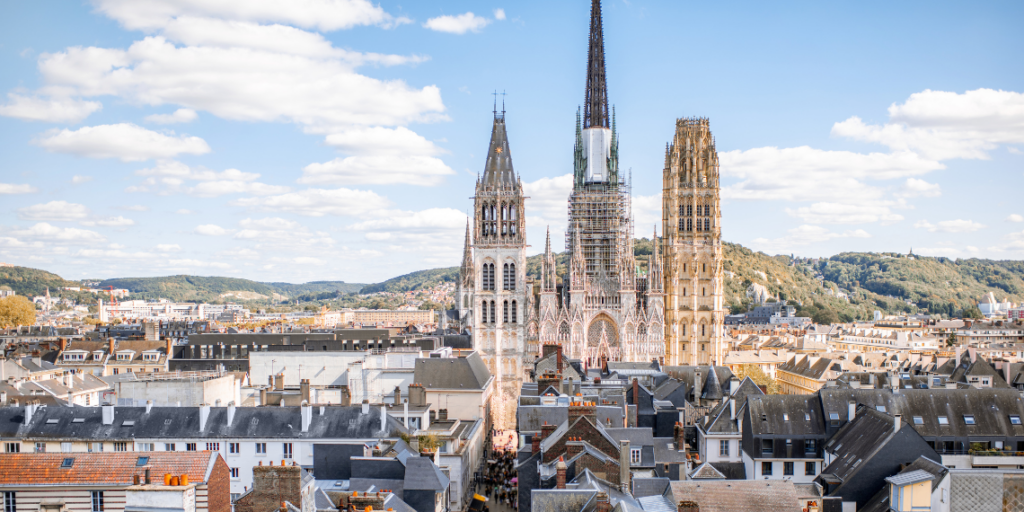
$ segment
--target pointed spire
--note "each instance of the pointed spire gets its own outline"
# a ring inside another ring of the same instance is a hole
[[[586,264],[584,258],[581,241],[581,233],[578,222],[573,226],[573,245],[570,266],[571,289],[576,290],[582,290],[586,287],[584,285],[586,273]]]
[[[602,21],[600,0],[592,0],[592,8],[589,41],[587,80],[584,123],[584,128],[597,127],[609,128],[609,116],[605,70],[605,65]]]
[[[474,269],[472,251],[470,222],[467,216],[467,221],[464,246],[464,253],[460,273],[463,282],[463,286],[468,288],[472,286],[474,275]]]
[[[649,276],[648,287],[651,293],[659,293],[663,291],[663,279],[662,262],[659,247],[659,243],[656,225],[652,241],[653,245],[653,249],[651,259],[649,265]]]
[[[556,283],[556,265],[554,256],[551,250],[550,227],[547,230],[544,257],[542,264],[543,265],[542,272],[543,286],[542,291],[549,292],[555,291]]]
[[[500,114],[495,111],[490,144],[482,180],[483,186],[496,187],[512,187],[518,182],[513,168],[506,131],[504,109]]]

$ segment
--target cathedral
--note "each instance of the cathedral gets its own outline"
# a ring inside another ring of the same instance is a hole
[[[618,163],[618,135],[615,130],[614,111],[609,110],[600,2],[595,0],[592,5],[585,99],[581,118],[578,111],[574,151],[573,187],[569,200],[565,249],[571,257],[560,287],[556,281],[556,270],[549,240],[545,244],[538,314],[539,342],[561,344],[569,357],[582,360],[586,367],[600,366],[606,361],[648,362],[664,357],[664,312],[661,261],[657,242],[646,274],[640,272],[634,257],[634,236],[629,183],[623,179]]]
[[[474,215],[472,226],[467,224],[464,252],[457,295],[459,318],[472,331],[474,349],[480,353],[495,382],[488,413],[494,427],[500,429],[514,428],[516,404],[523,381],[526,356],[524,319],[528,312],[525,253],[526,243],[524,197],[521,182],[514,171],[505,125],[505,112],[498,113],[495,107],[491,137],[483,175],[477,180],[474,199]]]
[[[483,173],[476,182],[472,220],[467,226],[457,296],[460,323],[472,333],[474,350],[478,351],[496,381],[487,412],[494,429],[514,429],[517,400],[529,367],[545,344],[560,344],[569,358],[580,360],[585,368],[600,367],[607,361],[651,362],[673,365],[722,364],[724,319],[718,159],[707,119],[678,119],[673,140],[666,149],[663,177],[662,238],[655,232],[646,270],[642,270],[634,255],[634,231],[631,204],[631,181],[620,173],[614,109],[609,109],[600,0],[592,0],[585,99],[576,117],[572,189],[568,199],[568,222],[564,240],[568,263],[560,276],[549,229],[538,278],[526,277],[525,199],[521,182],[513,169],[504,112],[495,108],[490,142]]]

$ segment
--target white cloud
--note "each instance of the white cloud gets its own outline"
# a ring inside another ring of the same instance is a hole
[[[248,218],[239,222],[240,230],[235,233],[234,238],[241,240],[251,240],[257,242],[256,247],[267,246],[273,247],[276,253],[287,251],[304,250],[316,247],[326,247],[333,246],[336,242],[325,232],[311,230],[297,222],[277,217],[257,219]]]
[[[155,167],[138,170],[134,174],[148,177],[139,184],[128,187],[126,192],[153,192],[163,195],[183,193],[199,197],[214,197],[222,195],[242,193],[256,195],[278,194],[288,192],[291,187],[270,185],[255,181],[261,174],[243,172],[237,169],[229,169],[219,172],[200,167],[194,168],[177,161],[159,161]],[[186,185],[186,181],[198,181],[192,186]]]
[[[945,167],[940,163],[922,158],[916,154],[908,152],[862,154],[845,151],[828,151],[802,146],[793,148],[762,147],[743,151],[735,150],[720,153],[721,172],[724,177],[739,178],[740,182],[722,188],[722,197],[728,199],[802,201],[848,201],[852,196],[860,200],[881,198],[883,191],[865,182],[869,180],[888,180],[924,174]]]
[[[101,109],[102,105],[96,102],[76,100],[68,97],[54,96],[45,99],[37,96],[25,96],[13,93],[8,93],[9,103],[0,106],[0,115],[31,121],[41,121],[55,123],[75,123],[84,119],[92,113]]]
[[[1020,222],[1024,222],[1024,216],[1023,216],[1019,214],[1012,214],[1008,216],[1006,220],[1010,222],[1014,222],[1018,223]]]
[[[377,126],[352,129],[344,132],[327,135],[324,142],[346,153],[365,155],[435,155],[442,152],[435,144],[420,135],[404,127],[397,127],[393,129]]]
[[[11,230],[9,233],[22,240],[55,243],[65,243],[72,244],[83,243],[87,244],[94,243],[100,243],[106,240],[102,235],[94,231],[75,228],[61,228],[44,222],[40,222],[28,228]]]
[[[47,203],[43,203],[21,208],[17,210],[18,217],[23,220],[40,221],[80,221],[86,219],[91,215],[91,211],[84,205],[60,200],[56,200]]]
[[[194,214],[195,212],[191,210],[185,209],[180,209],[175,212],[175,213],[181,215],[187,215]]]
[[[155,114],[144,117],[146,122],[158,124],[166,124],[187,123],[197,119],[198,115],[193,109],[181,108],[170,114]]]
[[[372,191],[356,190],[344,188],[336,189],[310,189],[266,197],[242,198],[232,201],[231,205],[244,207],[250,210],[259,211],[285,212],[314,217],[329,215],[344,216],[357,216],[384,211],[390,205],[390,201]]]
[[[303,170],[303,176],[297,181],[308,184],[402,184],[422,186],[434,186],[442,183],[445,176],[456,173],[438,158],[425,156],[376,155],[337,158],[328,162],[308,164]]]
[[[915,178],[908,178],[902,187],[901,195],[904,197],[913,197],[917,196],[926,197],[937,197],[941,195],[941,185],[930,183],[924,180]]]
[[[80,224],[88,226],[122,227],[130,226],[135,224],[134,220],[126,218],[122,216],[115,217],[103,217],[89,220],[81,221]]]
[[[752,241],[751,246],[759,250],[774,252],[790,252],[790,248],[794,246],[802,246],[838,238],[868,238],[872,235],[861,229],[851,230],[840,233],[832,232],[821,226],[809,225],[805,224],[788,230],[784,237],[772,239],[758,238]]]
[[[528,216],[527,225],[550,225],[554,227],[554,231],[564,231],[566,226],[566,204],[572,189],[572,173],[549,178],[545,177],[532,182],[523,182],[524,195],[529,197],[526,211]]]
[[[914,225],[915,228],[924,229],[930,232],[955,233],[964,233],[977,231],[985,227],[985,225],[969,220],[957,219],[955,220],[941,221],[936,224],[932,224],[926,220],[917,221]]]
[[[204,140],[198,137],[167,135],[149,130],[130,123],[85,127],[72,131],[67,129],[48,131],[32,142],[52,152],[66,153],[93,158],[118,158],[124,161],[140,161],[155,158],[170,158],[182,153],[199,155],[210,152],[210,148]]]
[[[161,252],[176,252],[181,250],[181,247],[177,244],[159,244],[155,247]]]
[[[126,50],[72,47],[62,52],[41,55],[39,67],[47,86],[73,91],[82,96],[116,95],[128,102],[153,106],[171,104],[197,111],[203,110],[229,120],[299,123],[308,130],[322,132],[363,125],[403,125],[413,122],[428,122],[445,119],[439,87],[412,88],[400,80],[379,80],[355,73],[354,69],[365,63],[421,62],[422,58],[401,58],[371,54],[346,54],[345,58],[304,56],[259,48],[198,46],[177,46],[162,36],[152,36],[135,42]]]
[[[499,8],[494,10],[494,16],[496,20],[505,20],[506,18],[506,14],[504,10],[505,9]]]
[[[786,213],[792,216],[801,218],[805,222],[817,224],[856,224],[880,222],[884,224],[891,224],[903,220],[903,216],[893,213],[889,207],[875,204],[850,204],[830,202],[818,202],[806,207],[793,208],[785,208]]]
[[[237,2],[223,0],[197,1],[151,0],[146,1],[132,0],[95,0],[97,10],[130,29],[152,30],[165,26],[175,18],[192,16],[229,19],[253,22],[279,22],[304,28],[332,31],[364,25],[390,26],[406,21],[395,18],[368,0],[303,0],[288,2],[281,2],[274,0],[253,0]]]
[[[656,226],[660,234],[662,227],[662,193],[645,196],[632,196],[632,210],[634,221],[634,229],[636,237],[652,237]]]
[[[392,235],[388,232],[367,232],[365,235],[365,239],[373,241],[382,241],[391,239]]]
[[[231,265],[227,263],[218,261],[207,261],[192,259],[172,259],[167,262],[173,267],[190,268],[196,267],[203,268],[231,269]]]
[[[460,233],[465,228],[467,216],[464,212],[450,208],[431,208],[420,211],[391,211],[374,219],[364,221],[351,225],[349,229],[362,230],[370,230],[378,232],[385,231],[400,231],[420,233],[432,233],[438,230],[446,231],[453,230]]]
[[[219,226],[212,224],[206,224],[195,227],[194,233],[202,235],[211,236],[221,236],[226,234],[229,232],[227,230]]]
[[[868,125],[856,116],[835,124],[832,129],[833,135],[886,145],[895,151],[913,151],[929,159],[940,160],[957,158],[972,159],[988,159],[988,153],[1000,145],[1024,143],[1024,93],[987,89],[977,89],[960,94],[953,92],[927,90],[913,94],[901,105],[894,104],[889,107],[890,121],[884,125]]]
[[[78,175],[74,175],[71,180],[73,184],[80,184],[89,182],[94,180],[93,176]]]
[[[142,212],[148,211],[149,207],[142,205],[129,205],[127,206],[120,206],[119,208],[123,210],[129,211]]]
[[[962,247],[913,247],[914,254],[925,256],[940,257],[940,256],[956,258],[957,257],[974,257],[979,255],[980,251],[977,247],[971,246],[966,246]]]
[[[459,15],[444,15],[428,19],[423,26],[431,30],[448,33],[457,34],[464,34],[467,32],[478,32],[492,21],[484,17],[478,16],[471,12],[467,12]]]
[[[28,184],[16,184],[0,183],[0,195],[5,194],[25,194],[38,192],[37,188]]]

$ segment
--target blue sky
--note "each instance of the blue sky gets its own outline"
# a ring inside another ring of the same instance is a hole
[[[340,280],[371,283],[414,270],[458,264],[466,215],[489,135],[494,90],[504,91],[514,165],[526,187],[530,254],[541,251],[547,225],[557,240],[564,229],[576,109],[583,97],[589,2],[368,2],[364,0],[247,1],[97,0],[91,2],[5,1],[0,13],[0,261],[50,270],[69,278],[191,274],[236,276],[265,281]],[[658,220],[664,150],[677,117],[709,116],[722,163],[723,238],[770,253],[825,256],[844,251],[907,251],[948,257],[1024,258],[1024,210],[1018,198],[1024,171],[1024,67],[1019,64],[1024,41],[1024,4],[923,2],[745,3],[604,0],[605,34],[610,101],[616,107],[622,168],[632,169],[637,236],[649,236]]]

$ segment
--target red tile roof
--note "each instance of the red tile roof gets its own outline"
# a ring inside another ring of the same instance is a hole
[[[164,474],[180,475],[188,474],[190,483],[200,484],[205,482],[209,469],[220,455],[215,452],[138,452],[92,453],[77,452],[67,453],[35,453],[3,454],[0,458],[0,486],[80,485],[91,484],[131,485],[135,474],[143,476],[146,468],[150,468],[152,483],[162,483]],[[74,459],[70,468],[61,468],[64,459]],[[137,466],[140,457],[148,457],[148,463],[143,466]]]

